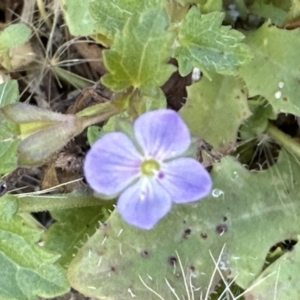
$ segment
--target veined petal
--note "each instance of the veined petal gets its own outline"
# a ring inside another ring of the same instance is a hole
[[[87,182],[96,192],[107,195],[113,195],[117,194],[121,191],[139,176],[141,160],[142,160],[141,154],[137,151],[130,139],[125,134],[118,132],[113,132],[105,135],[94,143],[86,156],[84,164],[84,172]]]
[[[118,201],[117,205],[117,209],[125,221],[130,224],[143,229],[150,229],[170,210],[172,201],[170,196],[165,189],[164,189],[153,179],[145,178],[141,179],[135,184],[126,189],[121,195]]]
[[[162,165],[161,172],[161,176],[160,183],[167,191],[171,196],[172,201],[178,203],[182,203],[194,201],[199,200],[209,194],[212,186],[211,178],[209,174],[206,170],[199,162],[194,159],[190,158],[178,158],[168,162]]]
[[[143,150],[145,155],[154,158],[158,160],[162,160],[174,157],[180,155],[187,150],[190,144],[190,134],[186,125],[177,113],[169,109],[161,109],[158,110],[147,112],[137,118],[134,124],[134,130],[137,141]]]

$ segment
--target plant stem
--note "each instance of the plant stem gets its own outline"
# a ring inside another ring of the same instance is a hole
[[[271,123],[269,122],[265,132],[272,138],[277,142],[283,147],[294,154],[298,157],[300,158],[300,143],[299,143],[294,139],[280,130],[275,126]]]
[[[116,114],[120,113],[120,110],[116,107],[112,105],[111,105],[105,110],[98,114],[94,114],[89,116],[80,116],[80,119],[82,123],[82,128],[85,128],[94,124],[99,123],[108,119],[112,116],[116,115]]]
[[[95,198],[91,195],[87,194],[78,194],[73,193],[69,194],[45,195],[19,196],[18,195],[19,206],[18,213],[31,212],[35,212],[56,210],[60,210],[74,208],[79,208],[81,207],[111,205],[112,201],[103,200]]]

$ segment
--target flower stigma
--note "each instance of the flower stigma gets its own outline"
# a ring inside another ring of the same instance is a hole
[[[150,159],[142,162],[141,167],[141,171],[143,175],[150,176],[154,176],[160,170],[160,166],[158,162],[152,159]]]

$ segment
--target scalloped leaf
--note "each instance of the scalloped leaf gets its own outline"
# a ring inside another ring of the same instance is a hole
[[[138,15],[132,16],[126,24],[122,32],[117,34],[113,44],[111,50],[105,50],[103,54],[104,61],[109,73],[104,75],[101,79],[103,84],[115,91],[121,91],[130,87],[141,90],[142,94],[153,97],[160,96],[161,93],[159,88],[170,76],[175,70],[175,66],[166,63],[171,56],[171,44],[173,41],[173,35],[166,30],[169,24],[168,16],[164,10],[158,9],[152,9]]]
[[[240,42],[245,38],[243,34],[233,29],[229,26],[221,26],[225,14],[218,12],[213,12],[202,16],[200,12],[196,7],[192,7],[189,11],[179,27],[178,41],[180,45],[176,50],[175,57],[178,60],[180,76],[185,76],[191,72],[194,67],[198,67],[203,73],[209,76],[211,71],[215,71],[222,74],[236,74],[238,67],[250,61],[252,57],[248,47]]]
[[[212,259],[219,260],[218,266],[225,276],[229,273],[231,278],[236,278],[236,283],[245,289],[259,276],[270,248],[279,241],[294,237],[300,232],[298,216],[300,212],[299,193],[300,166],[295,159],[282,150],[276,164],[266,171],[258,172],[250,172],[231,157],[224,157],[221,162],[215,165],[211,174],[214,185],[211,195],[202,201],[188,205],[173,205],[171,212],[150,231],[144,231],[126,224],[115,210],[108,220],[88,241],[79,252],[69,267],[68,276],[73,287],[91,297],[106,297],[112,300],[121,299],[132,299],[133,295],[138,299],[151,299],[156,297],[150,289],[154,290],[163,299],[173,299],[174,295],[166,283],[174,289],[177,295],[187,295],[183,278],[186,276],[187,286],[193,285],[193,299],[198,299],[205,294],[210,282],[212,289],[220,278],[217,271],[214,276],[215,265]],[[179,263],[179,257],[182,264],[183,271]],[[148,287],[143,284],[141,278]]]
[[[36,299],[37,296],[52,297],[67,292],[70,288],[64,271],[56,262],[60,255],[47,251],[36,244],[40,239],[42,231],[28,227],[19,216],[12,216],[16,209],[15,199],[8,195],[4,195],[0,200],[0,207],[5,207],[6,211],[5,216],[1,212],[0,227],[0,298],[6,300],[29,300]]]
[[[222,11],[223,7],[223,1],[221,0],[199,0],[195,1],[191,1],[194,3],[197,3],[199,8],[202,13],[207,13],[217,11]]]
[[[209,12],[219,10],[223,9],[222,8],[222,0],[177,0],[175,1],[181,4],[181,5],[190,4],[196,4],[200,7],[201,11],[206,13]]]
[[[247,104],[247,96],[244,90],[244,85],[243,81],[232,76],[226,76],[213,73],[211,82],[207,77],[202,78],[199,82],[187,87],[188,95],[187,101],[180,111],[180,114],[188,126],[192,134],[198,137],[203,138],[214,147],[215,150],[224,153],[226,153],[234,147],[237,137],[238,129],[242,122],[249,117],[251,113]]]
[[[274,6],[274,5],[269,3],[265,3],[265,1],[255,1],[249,8],[249,10],[253,13],[263,17],[266,19],[270,19],[275,25],[280,26],[283,24],[287,16],[287,12],[283,8]]]
[[[96,0],[91,3],[90,8],[90,13],[96,22],[96,28],[98,33],[110,39],[113,39],[116,33],[122,30],[129,18],[135,15],[139,15],[152,8],[159,7],[163,7],[166,1],[156,0],[120,0],[108,1]]]
[[[300,69],[296,67],[300,65],[300,58],[298,49],[300,49],[300,40],[299,29],[291,30],[280,29],[267,22],[257,30],[248,34],[245,40],[245,42],[253,52],[255,59],[250,63],[241,67],[239,73],[246,82],[250,97],[260,95],[267,99],[272,106],[275,113],[284,112],[300,116],[300,104],[299,100],[300,90]]]

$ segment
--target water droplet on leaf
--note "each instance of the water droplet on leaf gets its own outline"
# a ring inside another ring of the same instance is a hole
[[[282,94],[281,91],[277,91],[274,96],[275,96],[276,99],[279,99],[280,98]]]
[[[224,192],[222,190],[218,189],[213,189],[212,192],[212,196],[216,198],[222,195],[224,195]]]

